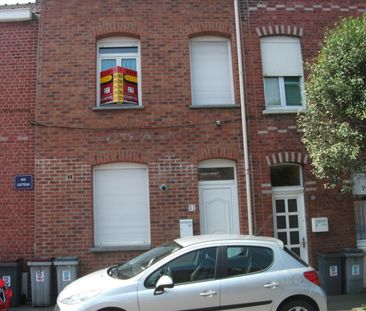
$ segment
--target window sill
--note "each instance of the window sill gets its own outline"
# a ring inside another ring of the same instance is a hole
[[[97,111],[114,110],[139,110],[144,109],[144,106],[142,105],[134,106],[136,105],[117,105],[113,106],[96,106],[92,108],[93,111]]]
[[[189,108],[194,109],[202,109],[207,108],[211,109],[216,108],[240,108],[240,105],[236,104],[224,104],[222,105],[190,105]]]
[[[132,251],[149,250],[151,247],[150,243],[149,245],[135,245],[115,246],[95,246],[89,249],[89,252],[95,253],[108,252],[128,251]]]
[[[265,115],[274,114],[292,114],[303,113],[307,110],[303,107],[298,107],[300,108],[275,108],[267,109],[263,110],[263,114]]]

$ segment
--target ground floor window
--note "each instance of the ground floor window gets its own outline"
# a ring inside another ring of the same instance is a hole
[[[362,200],[364,201],[355,201],[354,205],[355,209],[355,218],[356,232],[358,243],[358,244],[366,246],[366,200]]]
[[[96,166],[93,173],[94,183],[94,243],[96,247],[117,246],[133,246],[137,245],[141,246],[150,244],[150,227],[149,204],[148,179],[148,170],[146,165],[131,163],[116,163]]]

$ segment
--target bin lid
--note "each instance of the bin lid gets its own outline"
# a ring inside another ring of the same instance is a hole
[[[344,253],[344,257],[362,257],[366,255],[366,251],[365,253],[363,252],[359,252],[355,253]]]
[[[75,256],[66,256],[62,257],[56,257],[53,263],[55,265],[78,265],[79,263],[79,258]]]
[[[49,257],[45,258],[39,257],[41,258],[34,258],[28,261],[27,264],[29,266],[48,266],[52,265],[53,257]]]
[[[345,248],[343,249],[344,253],[344,256],[347,257],[363,257],[366,253],[366,252],[364,253],[365,252],[361,249],[355,248]]]
[[[0,261],[0,267],[17,267],[21,265],[23,261],[23,259],[18,259],[15,261]]]
[[[363,250],[362,249],[354,248],[345,248],[344,247],[343,252],[348,253],[363,253]]]
[[[326,257],[333,258],[337,257],[339,258],[343,257],[343,253],[341,252],[317,252],[319,253],[315,253],[320,257]]]

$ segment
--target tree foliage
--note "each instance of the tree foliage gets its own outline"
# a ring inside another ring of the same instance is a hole
[[[339,185],[343,178],[353,172],[365,170],[366,148],[366,15],[361,17],[343,19],[335,28],[326,32],[324,43],[314,62],[308,66],[309,74],[306,84],[306,98],[308,105],[306,113],[300,116],[298,120],[299,125],[304,131],[303,140],[312,161],[314,175],[324,180],[328,187]]]

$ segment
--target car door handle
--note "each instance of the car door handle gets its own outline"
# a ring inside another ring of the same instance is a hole
[[[207,297],[211,298],[212,297],[215,295],[216,295],[216,291],[210,290],[200,293],[200,296],[203,297]]]
[[[275,288],[279,286],[279,283],[278,282],[274,282],[274,281],[270,283],[264,285],[265,288]]]

